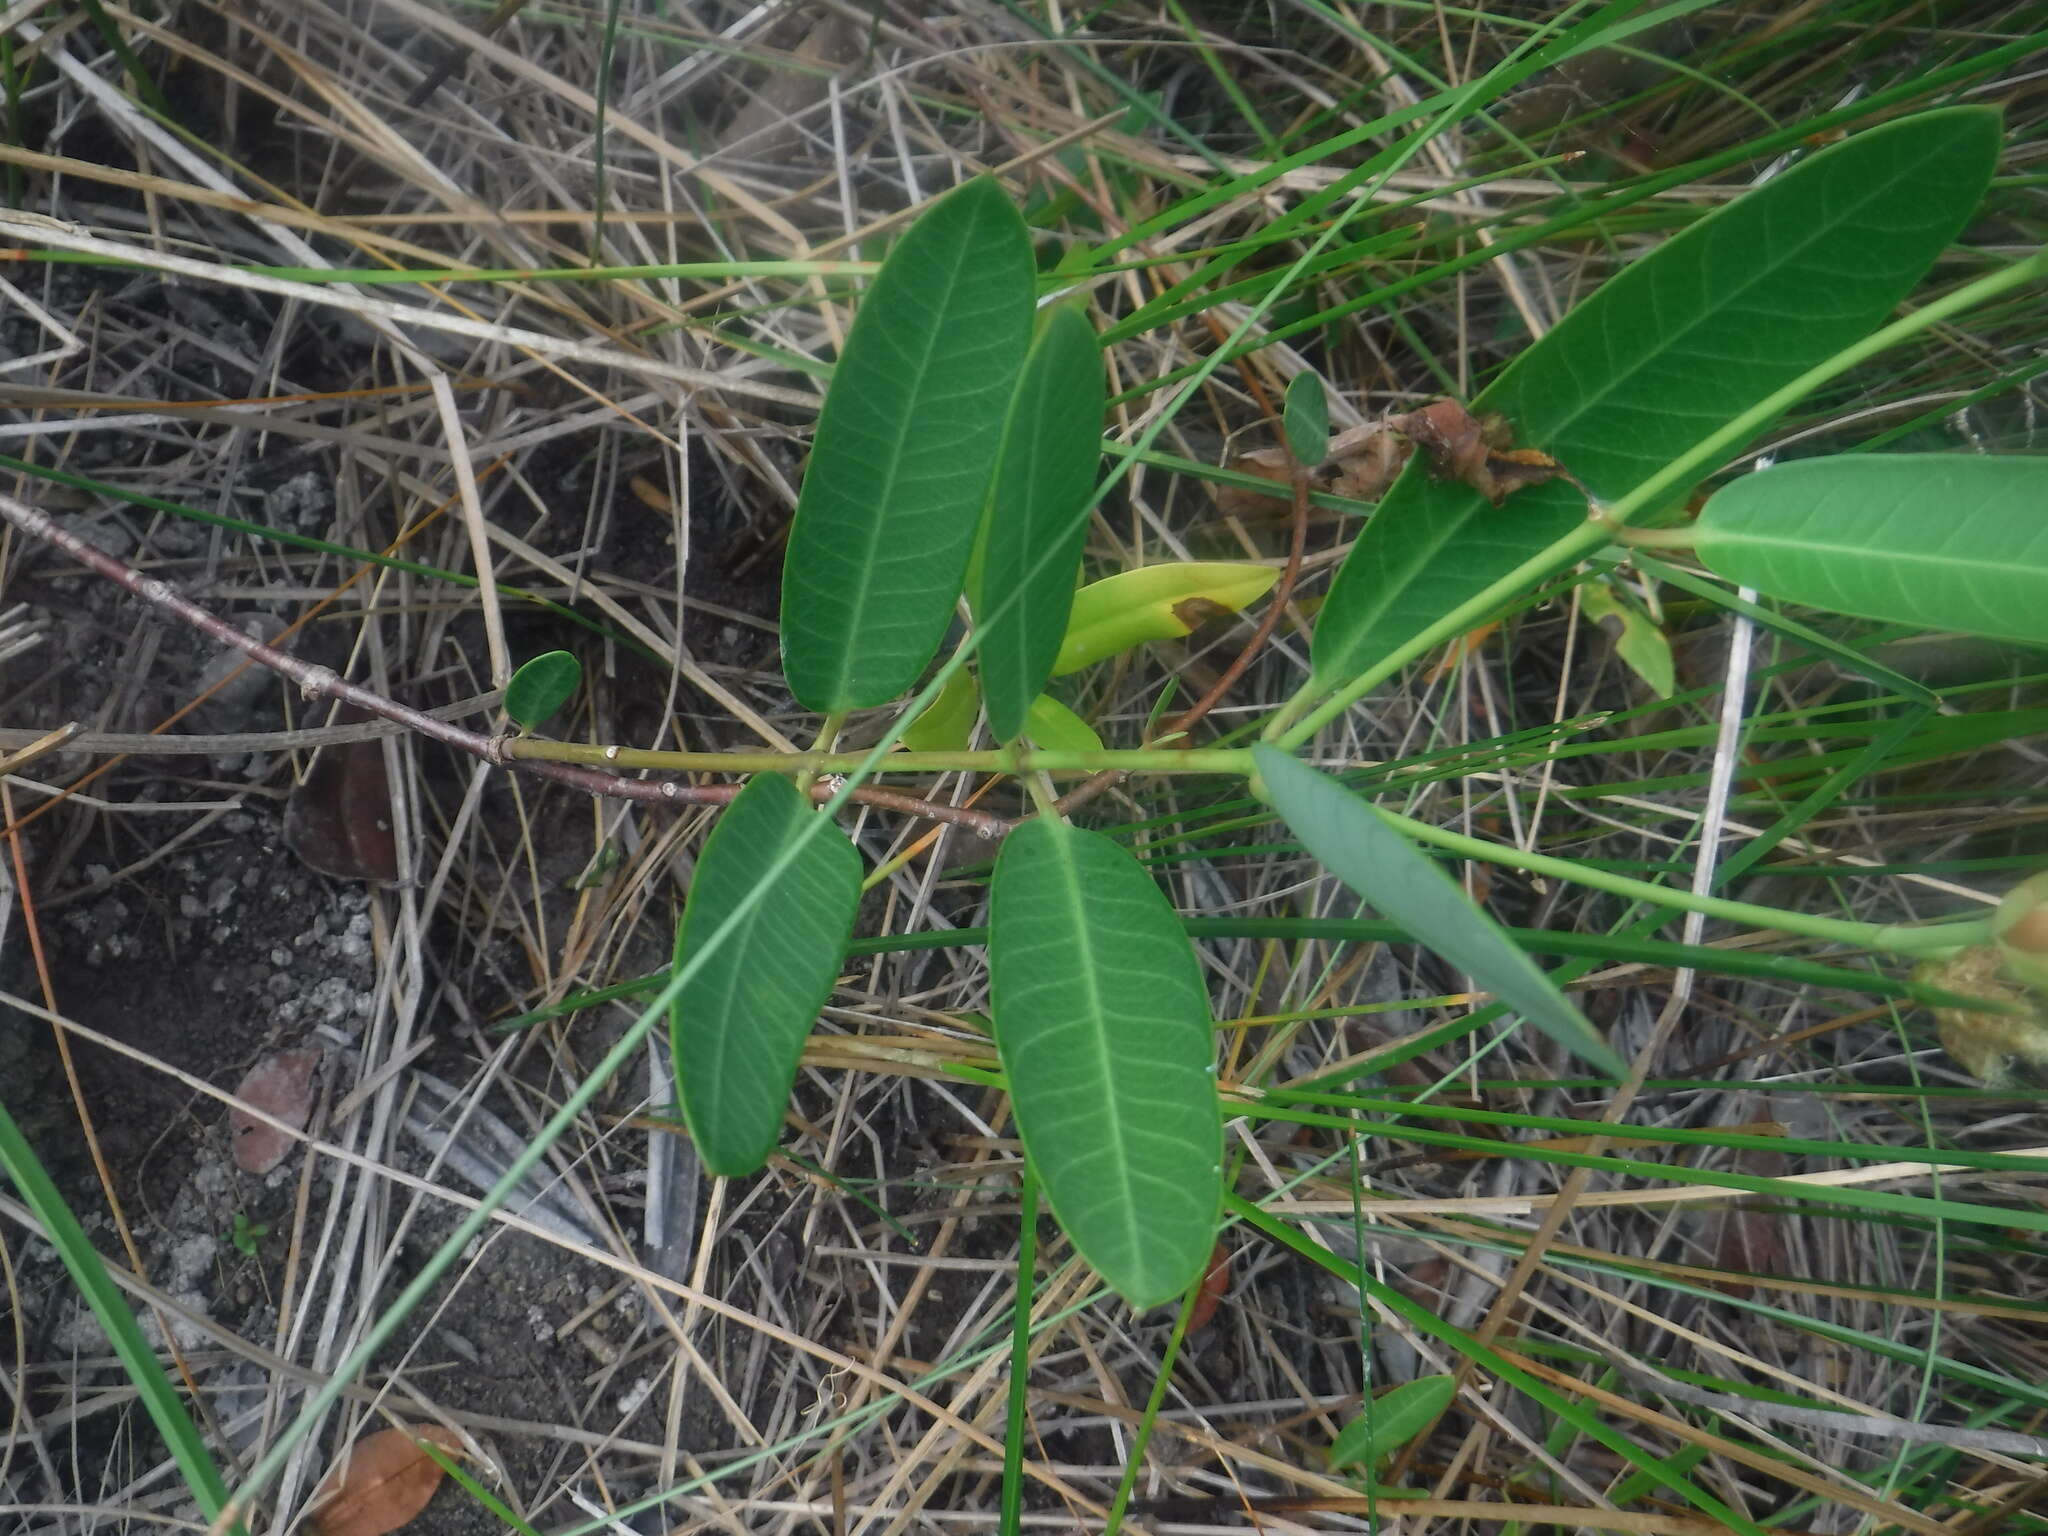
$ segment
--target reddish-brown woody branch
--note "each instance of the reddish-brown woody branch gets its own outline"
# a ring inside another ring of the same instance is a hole
[[[501,767],[513,768],[590,794],[657,805],[724,805],[739,793],[740,785],[693,785],[675,781],[626,778],[576,764],[505,756],[499,739],[472,731],[348,682],[330,668],[308,662],[261,642],[179,594],[168,582],[142,574],[58,525],[45,511],[0,494],[0,517],[27,535],[55,547],[89,569],[200,632],[219,645],[242,652],[257,663],[294,681],[305,696],[337,700]],[[989,813],[941,804],[883,788],[863,787],[852,792],[854,800],[887,811],[962,826],[986,840],[1009,831],[1013,822]],[[832,797],[834,786],[822,782],[811,787],[812,797],[822,802]]]

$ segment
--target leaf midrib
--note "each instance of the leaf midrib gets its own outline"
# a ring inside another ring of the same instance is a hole
[[[1078,916],[1089,909],[1079,876],[1078,861],[1072,855],[1078,833],[1063,824],[1047,822],[1048,827],[1054,827],[1053,842],[1066,888],[1062,914],[1070,917],[1081,977],[1095,1027],[1090,1030],[1090,1049],[1096,1060],[1103,1098],[1108,1106],[1109,1165],[1126,1197],[1115,1205],[1122,1215],[1127,1249],[1135,1261],[1143,1263],[1144,1248],[1135,1221],[1135,1185],[1130,1173],[1127,1130],[1115,1103],[1113,1066],[1100,1022],[1107,1015],[1096,966],[1096,948],[1088,924]]]
[[[866,619],[874,604],[874,576],[880,564],[885,519],[875,518],[853,520],[861,535],[858,583],[852,595],[852,632],[857,633],[867,628]],[[955,241],[950,259],[937,262],[948,267],[944,291],[930,305],[936,311],[948,309],[960,288],[963,273],[968,266],[968,240]],[[951,335],[941,335],[941,327],[923,327],[921,355],[917,360],[911,377],[920,382],[931,372],[932,358],[951,342]],[[898,430],[887,450],[889,465],[878,483],[894,494],[912,434]],[[841,652],[831,692],[837,698],[854,691],[857,647],[848,646]],[[915,383],[906,395],[914,402],[925,393]]]
[[[1728,311],[1742,298],[1769,281],[1790,262],[1833,236],[1835,232],[1873,203],[1895,194],[1891,183],[1909,173],[1901,163],[1888,178],[1875,179],[1866,193],[1849,209],[1825,224],[1811,222],[1781,258],[1750,273],[1745,281],[1733,287],[1716,289],[1722,301],[1701,312],[1681,335],[1688,338],[1715,317]],[[1548,442],[1537,446],[1556,447],[1587,412],[1602,405],[1626,384],[1631,383],[1654,361],[1673,354],[1682,342],[1675,338],[1669,344],[1639,355],[1631,365],[1613,376],[1605,387],[1582,397],[1576,408],[1565,411],[1547,431]],[[1704,221],[1672,238],[1705,240],[1714,234]],[[1475,405],[1491,404],[1496,390],[1503,390],[1515,380],[1507,375],[1475,401]],[[1919,157],[1920,164],[1949,147],[1946,140],[1934,140]],[[1670,247],[1667,241],[1638,260],[1654,260]]]

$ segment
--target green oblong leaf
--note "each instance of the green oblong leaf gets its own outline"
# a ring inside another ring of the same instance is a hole
[[[1892,122],[1833,146],[1709,216],[1619,273],[1518,359],[1473,404],[1473,409],[1506,413],[1520,442],[1552,454],[1599,496],[1616,497],[1766,395],[1877,328],[1959,231],[1987,187],[2000,144],[1999,115],[1987,108],[1951,108]],[[1355,542],[1318,618],[1312,652],[1316,676],[1330,686],[1356,675],[1577,527],[1587,515],[1584,497],[1562,481],[1522,490],[1497,508],[1465,485],[1434,480],[1418,453]]]
[[[976,620],[985,632],[977,654],[991,730],[1005,742],[1024,731],[1026,714],[1050,676],[1067,627],[1088,522],[1083,512],[1095,482],[1106,393],[1101,349],[1092,329],[1078,312],[1063,305],[1051,312],[1027,359],[1009,415],[970,597]]]
[[[1959,455],[1847,455],[1796,462],[1750,474],[1712,496],[1693,529],[1696,553],[1716,574],[1784,601],[1861,617],[1989,636],[2030,645],[2048,641],[2048,458]]]
[[[1140,644],[1184,637],[1201,623],[1219,614],[1236,612],[1271,589],[1280,574],[1276,568],[1239,562],[1179,562],[1136,568],[1090,584],[1074,594],[1070,619],[1052,671],[1060,677]]]
[[[1254,748],[1254,760],[1268,798],[1311,854],[1363,899],[1471,977],[1482,988],[1588,1062],[1618,1077],[1626,1071],[1623,1061],[1553,983],[1449,877],[1396,830],[1379,809],[1326,775],[1263,743]]]
[[[582,675],[580,661],[571,652],[556,650],[533,657],[518,668],[506,686],[503,703],[506,714],[523,729],[535,730],[560,710],[575,694],[581,685]]]
[[[1095,729],[1062,702],[1046,694],[1032,701],[1028,712],[1025,732],[1039,748],[1059,751],[1101,751],[1104,744]]]
[[[1329,433],[1328,403],[1322,382],[1316,374],[1303,372],[1290,380],[1284,397],[1283,430],[1291,453],[1303,467],[1312,469],[1321,464],[1328,453]]]
[[[956,751],[965,749],[971,740],[981,706],[980,694],[974,676],[963,667],[949,678],[938,696],[904,731],[900,739],[903,746],[911,751]]]
[[[1034,287],[1030,240],[1020,215],[993,180],[976,179],[932,204],[891,251],[861,304],[820,415],[785,558],[781,614],[785,674],[793,693],[804,706],[822,714],[881,704],[903,692],[932,659],[949,621],[982,513],[1011,395],[1029,341]]]
[[[755,776],[722,814],[697,863],[675,947],[679,966],[710,935],[733,923],[735,930],[709,957],[671,1005],[671,1039],[680,1106],[704,1164],[713,1174],[740,1178],[762,1167],[776,1140],[804,1041],[836,978],[860,897],[861,861],[854,847],[833,828],[812,837],[758,905],[742,918],[733,914],[760,883],[760,873],[789,848],[818,814],[788,779],[768,772]]]
[[[1448,1373],[1417,1378],[1393,1388],[1371,1401],[1367,1411],[1343,1427],[1332,1447],[1328,1461],[1332,1469],[1357,1464],[1371,1465],[1401,1448],[1431,1425],[1448,1409],[1456,1394],[1455,1378]]]
[[[1123,848],[1100,834],[1041,817],[1010,834],[998,858],[992,881],[988,950],[996,1043],[1008,1081],[1018,1128],[1054,1212],[1081,1255],[1136,1308],[1151,1306],[1183,1292],[1204,1269],[1214,1241],[1221,1198],[1221,1138],[1208,999],[1195,955],[1165,895]]]

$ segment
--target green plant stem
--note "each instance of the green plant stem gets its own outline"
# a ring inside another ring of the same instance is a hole
[[[893,774],[956,772],[1089,774],[1105,770],[1144,773],[1248,775],[1252,768],[1249,749],[1055,751],[1008,747],[981,751],[891,753],[881,759],[876,770]],[[870,762],[868,752],[748,753],[686,753],[559,742],[523,738],[504,744],[506,757],[673,772],[850,774]]]
[[[1173,1327],[1154,1377],[1153,1387],[1135,1432],[1111,1507],[1105,1519],[1102,1536],[1117,1536],[1143,1465],[1148,1445],[1171,1382],[1178,1355],[1186,1337],[1189,1319],[1212,1264],[1205,1260],[1199,1272],[1180,1298]]]
[[[1990,919],[1919,925],[1878,925],[1822,917],[1684,891],[1474,838],[1391,812],[1383,812],[1406,836],[1470,859],[1497,864],[1680,910],[1693,911],[1728,922],[1896,954],[1924,954],[1988,941]],[[889,753],[880,763],[889,772],[980,772],[1028,775],[1044,773],[1075,775],[1110,771],[1252,776],[1252,752],[1236,749],[1064,752],[1006,748],[987,751]],[[521,739],[504,744],[505,755],[634,769],[736,773],[851,774],[864,768],[872,754],[790,753],[676,753]]]
[[[1303,711],[1329,685],[1313,678],[1285,705],[1266,732],[1266,738],[1285,750],[1294,750],[1406,664],[1443,642],[1478,626],[1538,583],[1611,541],[1617,526],[1665,502],[1670,495],[1719,462],[1818,386],[1930,327],[2013,289],[2048,277],[2048,251],[2042,251],[1951,292],[1835,354],[1730,420],[1614,503],[1594,503],[1588,521],[1442,617],[1304,715]]]
[[[1640,529],[1617,525],[1614,530],[1615,541],[1627,548],[1657,548],[1690,549],[1695,542],[1691,527]]]
[[[1460,855],[1590,887],[1623,897],[1685,911],[1695,911],[1726,921],[1897,954],[1912,954],[1956,948],[1989,941],[1992,918],[1917,925],[1878,925],[1824,917],[1720,898],[1642,881],[1565,860],[1480,840],[1385,810],[1380,813],[1411,838]]]
[[[1018,1536],[1021,1527],[1022,1467],[1028,1424],[1028,1383],[1030,1364],[1031,1316],[1034,1292],[1038,1181],[1027,1157],[1019,1188],[1020,1228],[1007,1406],[999,1536]]]

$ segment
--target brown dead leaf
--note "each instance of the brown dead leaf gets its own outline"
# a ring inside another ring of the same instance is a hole
[[[463,1455],[463,1442],[451,1431],[437,1425],[386,1428],[360,1439],[324,1480],[308,1506],[312,1530],[319,1536],[387,1536],[412,1520],[424,1509],[445,1475],[442,1468],[417,1443],[425,1440],[451,1455]]]
[[[1353,500],[1378,501],[1399,473],[1414,450],[1411,441],[1379,423],[1368,423],[1346,429],[1332,439],[1323,465],[1313,467],[1312,482],[1316,488]],[[1270,447],[1249,450],[1228,459],[1225,468],[1275,483],[1277,489],[1272,494],[1244,486],[1218,485],[1213,488],[1218,510],[1228,516],[1250,517],[1275,515],[1290,506],[1291,459],[1284,448]]]
[[[1336,473],[1327,488],[1336,495],[1362,501],[1378,501],[1385,494],[1414,451],[1410,440],[1375,423],[1350,428],[1331,441],[1331,463]]]
[[[1476,418],[1459,402],[1445,398],[1417,411],[1387,418],[1386,426],[1410,439],[1426,453],[1438,478],[1465,483],[1499,507],[1512,492],[1558,477],[1564,472],[1554,459],[1536,450],[1509,448],[1510,430],[1503,417]]]
[[[1708,1221],[1709,1243],[1716,1266],[1734,1275],[1781,1273],[1785,1262],[1783,1216],[1771,1210],[1759,1208],[1748,1201],[1720,1202]],[[1786,1173],[1787,1161],[1783,1153],[1746,1147],[1736,1153],[1736,1171],[1754,1178],[1781,1178]],[[1719,1288],[1734,1296],[1749,1296],[1755,1288],[1745,1281],[1731,1279],[1721,1282]],[[1741,1128],[1746,1134],[1755,1134],[1749,1127]],[[1776,1127],[1777,1134],[1783,1134],[1783,1127]]]
[[[1228,517],[1264,514],[1289,505],[1290,497],[1283,493],[1291,480],[1290,457],[1283,448],[1272,447],[1251,450],[1233,457],[1226,462],[1225,469],[1271,481],[1284,489],[1282,494],[1269,494],[1243,486],[1220,484],[1214,486],[1214,497],[1219,511]]]
[[[287,846],[308,866],[326,875],[386,883],[396,882],[398,873],[392,799],[382,743],[375,739],[326,747],[319,751],[305,779],[293,789],[286,807],[284,835]],[[345,722],[366,718],[358,712],[343,711],[337,718]]]
[[[235,1095],[296,1130],[302,1130],[309,1120],[314,1096],[313,1082],[323,1054],[316,1049],[278,1051],[260,1061],[240,1082]],[[244,1171],[258,1176],[269,1172],[289,1154],[295,1138],[238,1107],[231,1109],[229,1121],[235,1162]]]

